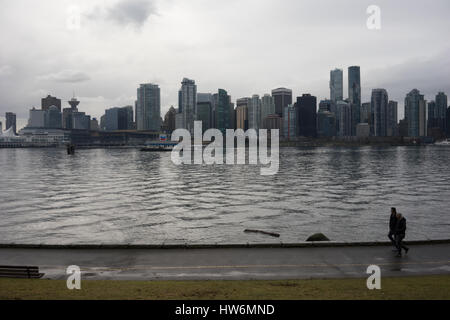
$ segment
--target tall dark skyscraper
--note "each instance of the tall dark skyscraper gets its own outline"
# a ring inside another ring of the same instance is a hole
[[[394,101],[389,101],[388,105],[387,114],[387,135],[390,136],[398,136],[398,102]]]
[[[304,94],[300,97],[297,97],[297,101],[295,107],[297,110],[298,122],[298,130],[299,136],[312,137],[317,137],[317,98],[308,94]]]
[[[447,137],[450,137],[450,107],[448,107],[446,114],[446,133]]]
[[[163,121],[162,131],[163,131],[169,134],[173,134],[171,133],[176,129],[176,125],[175,120],[177,112],[175,108],[172,105],[171,107],[164,117],[164,123]]]
[[[12,127],[13,128],[13,132],[16,133],[17,126],[16,121],[16,114],[11,112],[6,112],[5,116],[6,120],[6,127],[5,129],[7,130]]]
[[[427,119],[427,124],[428,130],[438,127],[438,123],[436,115],[436,105],[435,101],[431,101],[428,103],[427,114],[428,114]]]
[[[216,129],[220,130],[224,134],[226,133],[226,129],[228,129],[232,127],[231,120],[231,111],[230,113],[231,104],[230,97],[226,91],[222,89],[219,89],[217,94],[214,95],[215,105],[215,123]]]
[[[441,130],[444,134],[446,131],[446,115],[448,104],[448,99],[446,94],[442,92],[439,92],[436,96],[435,102],[436,104],[435,116],[436,120],[436,124]]]
[[[53,97],[50,95],[49,94],[46,98],[42,98],[41,101],[41,109],[43,110],[47,110],[52,106],[53,106],[57,107],[60,112],[61,110],[61,100],[55,97]]]
[[[202,125],[203,133],[214,126],[215,119],[213,119],[214,114],[213,110],[214,104],[214,96],[210,93],[197,93],[197,106],[196,121],[201,121]]]
[[[374,89],[372,92],[371,104],[371,108],[374,114],[374,135],[379,137],[383,137],[387,136],[388,116],[388,103],[389,103],[387,90],[383,89]]]
[[[361,87],[360,70],[360,66],[352,66],[348,68],[348,94],[349,102],[351,107],[352,127],[352,135],[356,135],[356,125],[360,123],[361,103]]]
[[[272,96],[274,100],[275,106],[275,113],[279,115],[281,117],[283,116],[284,108],[292,104],[292,91],[291,89],[283,88],[280,88],[272,90]]]

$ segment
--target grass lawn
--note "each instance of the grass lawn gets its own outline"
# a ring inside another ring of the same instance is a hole
[[[318,299],[322,300],[331,299],[355,299],[359,300],[378,299],[450,299],[450,275],[437,276],[408,277],[394,278],[382,278],[382,290],[368,290],[366,286],[366,279],[346,279],[267,281],[94,281],[86,280],[81,283],[81,290],[68,290],[65,281],[55,280],[38,280],[0,279],[0,299],[126,299],[179,300],[199,299],[218,300],[265,299],[278,300],[283,299],[287,300]]]

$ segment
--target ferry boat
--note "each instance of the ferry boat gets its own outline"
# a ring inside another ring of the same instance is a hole
[[[146,152],[171,152],[173,149],[177,144],[178,143],[166,142],[154,142],[152,143],[145,144],[147,145],[139,150]]]
[[[447,140],[443,140],[435,143],[434,145],[443,146],[443,145],[450,146],[450,139],[445,139]]]

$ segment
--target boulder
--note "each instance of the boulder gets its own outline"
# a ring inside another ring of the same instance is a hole
[[[330,241],[324,234],[320,233],[317,233],[309,237],[306,241],[311,242],[329,241]]]

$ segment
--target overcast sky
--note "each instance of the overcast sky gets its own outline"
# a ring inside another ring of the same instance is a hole
[[[450,29],[450,0],[370,0],[150,0],[39,0],[0,0],[0,114],[9,111],[17,112],[19,118],[27,118],[29,108],[40,105],[40,99],[50,93],[66,101],[71,98],[74,91],[81,102],[79,109],[99,118],[106,108],[134,104],[136,89],[140,83],[152,82],[160,85],[163,115],[171,105],[177,106],[177,92],[183,77],[195,79],[199,92],[217,92],[218,88],[226,89],[234,101],[238,98],[252,95],[270,93],[271,89],[282,86],[293,89],[296,96],[309,92],[320,99],[329,98],[329,71],[337,67],[344,69],[344,82],[347,82],[347,66],[361,65],[363,102],[368,101],[372,88],[387,88],[390,99],[400,101],[400,116],[403,116],[403,101],[407,92],[416,87],[431,101],[439,90],[450,94],[450,47],[448,40]],[[366,25],[368,5],[377,4],[381,9],[381,30],[369,30]],[[71,17],[78,9],[81,13],[79,29]],[[347,85],[343,95],[347,97]]]

